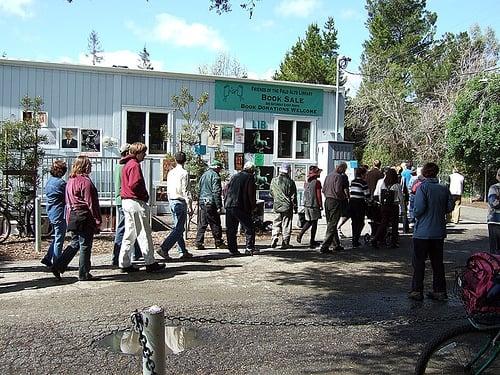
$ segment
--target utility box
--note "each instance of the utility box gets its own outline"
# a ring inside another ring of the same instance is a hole
[[[317,147],[317,153],[318,167],[323,170],[320,179],[322,185],[327,174],[330,174],[340,162],[348,162],[353,159],[353,150],[354,142],[338,141],[328,141],[326,142],[319,142]]]

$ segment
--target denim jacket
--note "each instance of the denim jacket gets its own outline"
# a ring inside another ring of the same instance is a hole
[[[46,208],[49,220],[53,223],[64,219],[65,202],[65,198],[66,182],[62,178],[51,176],[48,180],[45,188],[45,192],[47,199],[47,204]]]
[[[446,236],[446,214],[452,211],[455,206],[448,188],[446,186],[439,184],[437,178],[426,178],[416,192],[413,212],[416,219],[413,235],[414,238],[421,239],[444,239]]]

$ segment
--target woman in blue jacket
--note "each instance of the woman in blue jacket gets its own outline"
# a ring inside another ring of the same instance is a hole
[[[48,180],[45,188],[45,192],[47,199],[47,203],[46,207],[48,218],[52,226],[54,232],[54,236],[46,254],[40,262],[46,265],[46,266],[51,267],[56,260],[60,257],[62,250],[66,232],[66,224],[64,212],[65,210],[65,198],[66,182],[61,178],[67,173],[67,167],[65,162],[61,160],[54,161],[50,171],[51,176]]]

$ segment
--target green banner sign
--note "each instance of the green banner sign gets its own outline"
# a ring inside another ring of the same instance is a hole
[[[314,116],[321,116],[323,112],[323,91],[319,89],[306,88],[290,86],[282,86],[254,83],[249,83],[225,81],[215,81],[215,109],[258,112],[277,113],[291,115]]]

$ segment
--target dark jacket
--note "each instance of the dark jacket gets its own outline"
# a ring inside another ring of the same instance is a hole
[[[65,200],[66,182],[62,178],[58,177],[51,176],[48,180],[46,185],[45,190],[47,201],[46,209],[48,217],[51,223],[55,223],[65,218]]]
[[[273,209],[275,213],[292,213],[297,207],[297,191],[295,183],[287,174],[280,174],[280,175],[272,179],[270,186],[270,192],[272,197],[274,201],[273,205]]]
[[[214,169],[210,168],[201,176],[199,184],[200,190],[199,197],[200,203],[211,204],[217,207],[217,209],[222,208],[222,199],[221,195],[222,193],[221,180],[220,176]]]
[[[382,171],[378,168],[374,167],[368,171],[366,177],[366,181],[372,198],[378,181],[378,180],[384,177],[384,175]]]
[[[244,170],[234,175],[231,179],[228,186],[225,202],[225,208],[238,208],[250,214],[256,209],[256,188],[254,175]]]
[[[437,178],[427,178],[419,187],[415,195],[415,199],[413,211],[416,221],[414,229],[413,237],[419,239],[442,239],[446,237],[446,214],[453,210],[454,204],[449,190],[446,186],[439,184]]]
[[[121,192],[120,194],[122,199],[135,199],[147,202],[149,201],[149,195],[145,183],[139,161],[136,159],[135,155],[129,154],[121,159],[119,163],[124,165],[121,178]]]
[[[346,192],[349,188],[349,181],[347,177],[344,173],[338,173],[335,171],[328,175],[325,179],[322,191],[326,198],[331,198],[344,201],[348,199]]]

